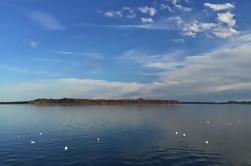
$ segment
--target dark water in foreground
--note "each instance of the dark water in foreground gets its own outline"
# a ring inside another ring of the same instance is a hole
[[[174,106],[166,105],[122,106],[88,106],[60,107],[56,106],[50,107],[39,107],[26,105],[0,105],[0,165],[80,165],[106,166],[119,165],[139,165],[143,166],[172,165],[233,165],[239,166],[244,165],[251,165],[251,105],[178,105]],[[67,145],[68,151],[64,150]]]

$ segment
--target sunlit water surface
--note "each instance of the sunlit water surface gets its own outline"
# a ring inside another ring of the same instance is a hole
[[[0,105],[0,165],[80,165],[93,165],[113,166],[126,165],[130,166],[135,165],[147,166],[168,165],[234,165],[238,166],[245,165],[251,165],[251,106],[247,105],[145,105],[123,106],[70,106],[62,107],[58,106],[46,107],[41,107],[26,105]],[[68,147],[67,151],[64,147]]]

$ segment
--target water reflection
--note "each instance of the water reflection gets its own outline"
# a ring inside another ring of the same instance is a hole
[[[247,105],[178,105],[174,106],[160,105],[124,106],[97,106],[47,107],[3,105],[0,108],[0,165],[12,164],[33,165],[70,165],[74,164],[99,165],[247,165],[251,164],[251,146],[249,143],[251,136],[250,124],[251,106]],[[31,141],[36,142],[31,145]]]

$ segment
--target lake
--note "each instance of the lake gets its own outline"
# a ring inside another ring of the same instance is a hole
[[[48,106],[16,105],[0,105],[0,165],[20,165],[24,166],[37,165],[61,165],[114,166],[125,165],[130,166],[139,165],[143,166],[190,165],[234,165],[238,166],[245,165],[251,165],[251,105],[194,105],[184,105],[139,105],[117,106]]]

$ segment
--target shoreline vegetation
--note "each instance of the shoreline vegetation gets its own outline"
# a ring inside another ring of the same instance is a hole
[[[141,99],[78,99],[65,98],[61,99],[38,99],[30,101],[12,102],[0,102],[0,104],[24,104],[39,105],[43,106],[58,105],[121,105],[140,104],[179,104],[180,102],[176,100],[159,100],[145,99],[139,98]]]
[[[39,99],[28,101],[8,102],[0,102],[0,104],[28,104],[42,106],[61,105],[121,105],[150,104],[251,104],[251,101],[237,101],[217,102],[181,102],[177,100],[165,100],[149,99],[145,99],[141,98],[137,99],[76,99],[68,98],[65,98],[61,99]]]
[[[62,99],[38,99],[31,102],[30,104],[37,105],[120,105],[137,104],[179,104],[179,101],[175,100],[146,100],[141,98],[139,99],[73,99],[66,98]]]

